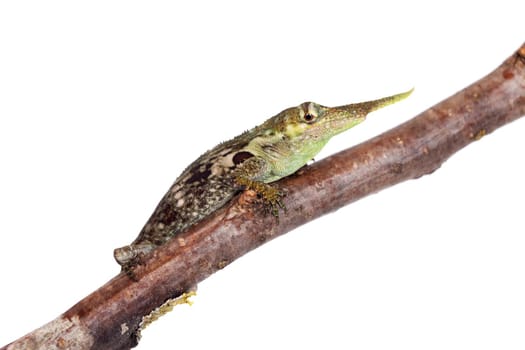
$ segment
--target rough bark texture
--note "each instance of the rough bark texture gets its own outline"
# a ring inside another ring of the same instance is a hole
[[[386,187],[433,172],[449,157],[461,148],[525,114],[525,44],[491,74],[405,123],[360,145],[339,153],[304,169],[298,174],[282,180],[278,183],[288,194],[285,200],[288,211],[277,220],[270,215],[265,215],[254,202],[254,193],[245,192],[204,222],[154,252],[137,271],[138,283],[123,275],[119,275],[71,308],[60,317],[7,346],[0,349],[128,349],[136,345],[134,334],[142,318],[169,298],[177,296],[242,255],[268,241],[318,217]]]

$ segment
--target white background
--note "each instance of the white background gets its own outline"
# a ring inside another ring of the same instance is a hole
[[[328,106],[360,101],[416,88],[409,100],[375,113],[364,124],[332,140],[318,159],[365,140],[406,120],[490,72],[524,42],[523,5],[518,2],[420,3],[399,1],[335,2],[265,2],[258,5],[231,1],[173,2],[101,1],[1,1],[0,6],[0,228],[1,239],[0,346],[48,322],[115,275],[119,269],[112,256],[113,249],[132,241],[166,190],[184,167],[207,149],[259,123],[287,107],[310,99]],[[476,142],[450,159],[434,174],[390,188],[300,228],[252,252],[200,284],[194,307],[180,306],[145,331],[139,349],[199,348],[236,349],[300,348],[351,349],[523,349],[525,345],[525,240],[523,227],[525,120],[520,120]]]

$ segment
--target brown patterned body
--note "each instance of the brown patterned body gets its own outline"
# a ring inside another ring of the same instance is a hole
[[[243,187],[234,180],[239,172],[238,168],[246,160],[252,157],[251,153],[232,148],[232,141],[221,144],[200,157],[183,172],[164,196],[143,228],[131,245],[116,249],[114,254],[118,263],[125,267],[129,264],[137,264],[136,260],[156,247],[163,244],[177,234],[194,225],[229,201]]]

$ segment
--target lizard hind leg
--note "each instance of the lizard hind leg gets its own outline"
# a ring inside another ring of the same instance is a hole
[[[155,248],[155,245],[149,242],[145,241],[138,244],[131,244],[114,250],[114,257],[117,262],[122,268],[122,272],[124,272],[127,276],[133,280],[137,280],[133,270],[136,266],[142,264],[142,259],[144,256]]]

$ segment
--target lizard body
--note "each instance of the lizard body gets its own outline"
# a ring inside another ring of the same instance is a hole
[[[407,92],[375,100],[336,107],[327,107],[311,102],[306,102],[296,107],[288,108],[260,125],[228,141],[222,143],[202,155],[185,169],[162,199],[138,236],[130,245],[115,249],[114,257],[128,274],[143,256],[203,219],[221,207],[243,188],[255,190],[277,215],[280,203],[281,193],[274,187],[268,184],[294,173],[317,154],[332,137],[364,121],[368,113],[406,98],[413,90]]]

